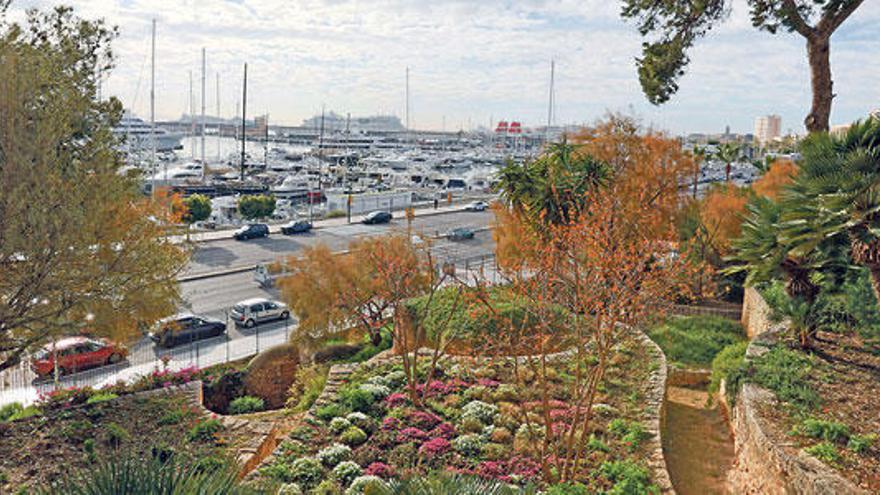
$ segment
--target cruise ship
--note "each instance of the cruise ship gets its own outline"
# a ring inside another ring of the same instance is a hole
[[[114,134],[122,138],[122,150],[132,154],[142,151],[148,151],[152,149],[151,125],[127,112],[113,130]],[[173,133],[162,128],[156,127],[154,133],[155,143],[157,152],[164,152],[182,149],[181,141],[184,136],[180,133]]]

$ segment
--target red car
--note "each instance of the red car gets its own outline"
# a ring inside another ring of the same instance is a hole
[[[127,349],[108,340],[104,339],[98,340],[85,337],[68,337],[46,346],[34,356],[31,365],[32,370],[41,377],[51,376],[54,372],[55,364],[56,356],[60,373],[74,372],[94,367],[118,363],[128,355]]]

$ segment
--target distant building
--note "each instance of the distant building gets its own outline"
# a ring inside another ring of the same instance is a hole
[[[323,128],[325,132],[344,131],[348,129],[351,133],[382,132],[396,131],[401,132],[407,130],[398,117],[389,115],[380,115],[360,117],[349,117],[341,115],[331,111],[323,116],[317,115],[303,121],[302,127],[316,129],[321,129],[323,119]]]
[[[781,117],[777,115],[767,115],[756,118],[755,123],[755,139],[761,144],[765,144],[773,141],[781,136]]]

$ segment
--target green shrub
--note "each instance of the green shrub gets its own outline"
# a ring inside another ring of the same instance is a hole
[[[343,495],[344,493],[342,488],[339,483],[331,479],[323,479],[310,493],[310,495]]]
[[[292,470],[291,465],[277,458],[276,461],[260,468],[259,474],[271,480],[278,481],[285,483],[288,483],[292,481],[294,477]]]
[[[663,350],[669,360],[676,363],[693,366],[708,367],[718,353],[728,346],[743,340],[744,336],[741,326],[732,320],[715,316],[688,316],[686,317],[672,317],[663,324],[650,329],[648,334]]]
[[[382,493],[375,490],[376,487],[384,488],[386,484],[382,479],[376,476],[368,475],[358,477],[352,481],[351,485],[345,493],[348,495],[359,495],[367,493],[369,488],[369,493]],[[420,493],[418,492],[410,492],[413,493]]]
[[[710,383],[708,389],[710,393],[719,393],[721,381],[726,380],[728,389],[737,381],[733,374],[737,372],[742,366],[746,350],[748,346],[748,342],[744,341],[726,346],[722,351],[718,353],[712,361]]]
[[[125,441],[129,440],[131,437],[130,433],[124,428],[115,423],[110,422],[105,426],[105,430],[107,437],[107,442],[115,448],[120,446]]]
[[[42,411],[36,406],[30,405],[14,413],[5,420],[10,422],[24,419],[32,417],[41,415]]]
[[[233,415],[250,413],[262,411],[264,408],[264,401],[262,398],[251,396],[243,396],[233,400],[229,405],[228,412]]]
[[[223,425],[218,419],[212,418],[206,420],[202,420],[196,423],[188,432],[188,439],[191,441],[214,441],[217,433],[223,430]]]
[[[509,447],[503,444],[495,443],[486,443],[481,450],[481,457],[486,460],[502,460],[510,457],[510,451]]]
[[[376,429],[376,424],[374,420],[365,414],[358,412],[353,412],[348,414],[345,419],[351,424],[360,428],[366,432],[371,433]]]
[[[789,403],[801,410],[813,410],[821,403],[818,395],[808,382],[815,369],[812,359],[808,356],[800,352],[776,346],[763,355],[753,360],[748,369],[747,380],[774,392],[779,399]]]
[[[178,424],[182,422],[188,417],[190,413],[183,409],[175,409],[165,413],[158,421],[158,425],[174,425]]]
[[[329,426],[330,430],[336,434],[340,434],[351,426],[352,426],[351,422],[345,418],[341,417],[335,417],[330,421]]]
[[[631,461],[626,460],[622,461],[607,461],[602,464],[599,469],[600,474],[614,484],[607,494],[610,495],[639,495],[649,493],[659,493],[657,487],[651,484],[649,474],[647,469]]]
[[[464,421],[470,419],[474,419],[483,424],[487,424],[492,423],[495,415],[498,411],[498,407],[478,400],[474,400],[465,405],[462,409],[461,420]]]
[[[608,426],[608,431],[622,442],[630,452],[637,450],[642,441],[650,437],[649,433],[645,431],[641,423],[618,418],[611,421]]]
[[[588,440],[587,446],[590,451],[597,452],[610,452],[610,447],[595,436],[595,434],[591,434]]]
[[[0,422],[7,421],[11,417],[21,412],[24,408],[21,403],[13,402],[0,407]]]
[[[334,418],[346,415],[350,411],[338,403],[332,403],[321,407],[316,410],[315,416],[324,421],[329,421]]]
[[[370,411],[371,407],[375,401],[375,396],[371,391],[353,387],[344,387],[339,393],[339,402],[348,408],[349,410],[363,412],[365,413]]]
[[[336,443],[321,450],[315,455],[321,463],[328,468],[332,468],[342,462],[351,459],[352,451],[348,446]]]
[[[326,213],[325,216],[326,219],[343,218],[347,216],[347,215],[346,211],[340,210],[331,210]]]
[[[4,485],[9,482],[9,477],[7,473],[3,471],[0,471],[0,488]]]
[[[804,449],[804,451],[821,461],[827,464],[835,464],[840,461],[840,455],[836,446],[828,442],[822,442]]]
[[[310,488],[316,485],[323,478],[323,469],[319,460],[315,458],[306,457],[295,460],[290,466],[291,481],[298,483],[301,487]]]
[[[548,487],[548,489],[543,493],[546,495],[592,495],[586,485],[574,482],[576,483],[562,483]]]
[[[300,367],[296,373],[296,377],[288,392],[288,400],[286,406],[294,410],[294,412],[300,412],[308,410],[315,402],[322,392],[325,386],[327,378],[328,367],[324,365],[314,365]]]
[[[96,462],[96,443],[94,439],[90,438],[83,441],[83,450],[86,455],[87,460],[91,463]]]
[[[355,426],[351,426],[340,435],[339,440],[345,444],[351,446],[355,446],[359,445],[363,443],[367,440],[367,436],[365,432],[359,428]]]
[[[341,485],[346,486],[363,473],[359,465],[351,461],[344,461],[337,465],[332,471],[333,478],[338,481]]]
[[[873,445],[877,438],[877,434],[860,435],[855,434],[851,435],[847,444],[847,448],[856,453],[863,454],[867,452]]]
[[[480,435],[472,434],[465,434],[467,435],[462,435],[452,440],[452,446],[454,450],[462,455],[469,457],[475,457],[481,454],[483,445],[485,441]]]
[[[809,437],[823,440],[834,443],[846,443],[850,436],[850,431],[848,426],[838,422],[811,418],[807,418],[794,428],[794,432]]]
[[[278,489],[277,495],[304,495],[302,490],[298,484],[292,483],[285,483]]]
[[[86,400],[86,404],[89,405],[95,404],[112,400],[118,398],[118,394],[107,392],[100,392],[93,395]]]

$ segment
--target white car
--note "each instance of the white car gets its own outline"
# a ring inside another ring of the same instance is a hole
[[[471,211],[478,212],[487,210],[489,206],[485,201],[476,201],[467,205],[465,208],[467,211]]]
[[[254,298],[241,301],[232,307],[230,315],[236,325],[251,328],[260,323],[273,320],[284,320],[290,318],[290,311],[287,305],[281,302],[262,298]]]

